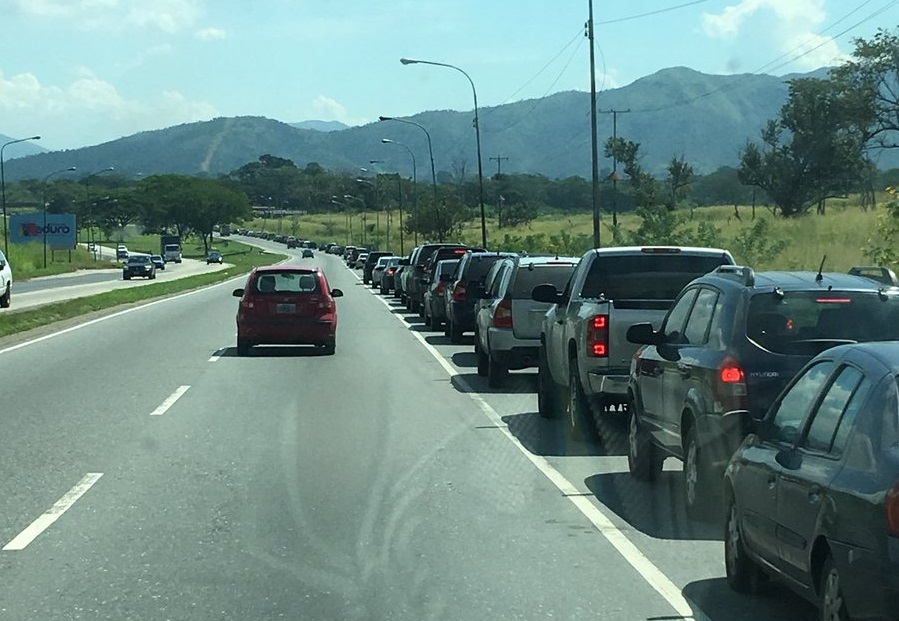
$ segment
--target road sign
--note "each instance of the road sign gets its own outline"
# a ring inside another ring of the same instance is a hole
[[[46,217],[46,239],[48,247],[55,250],[69,250],[74,248],[76,243],[76,220],[74,214],[52,214],[48,213]],[[10,214],[10,242],[15,243],[43,243],[44,237],[44,219],[42,213],[30,213],[26,214]]]

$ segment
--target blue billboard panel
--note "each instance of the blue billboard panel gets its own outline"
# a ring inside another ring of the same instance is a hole
[[[46,239],[48,247],[57,250],[64,250],[73,249],[76,244],[76,219],[74,214],[52,214],[48,213],[46,217]],[[26,214],[11,214],[9,235],[11,243],[43,243],[44,237],[44,218],[42,213],[30,213]]]

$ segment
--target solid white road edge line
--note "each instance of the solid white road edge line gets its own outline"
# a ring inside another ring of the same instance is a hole
[[[103,473],[88,473],[70,490],[64,495],[46,512],[36,519],[1,550],[5,551],[21,551],[58,519],[103,476]]]
[[[225,349],[219,349],[209,358],[208,362],[217,362],[221,357],[224,350]]]
[[[513,435],[501,417],[468,383],[450,363],[417,331],[410,332],[454,380],[460,384],[465,392],[488,418],[525,456],[581,512],[651,587],[663,597],[682,618],[688,619],[707,620],[708,616],[695,605],[690,604],[675,584],[651,561],[639,549],[612,521],[600,508],[586,497],[543,457],[532,453]],[[372,291],[372,295],[390,309],[394,309],[389,302]],[[400,313],[393,315],[406,326],[411,326]]]
[[[0,350],[0,355],[7,353],[54,338],[64,335],[89,326],[150,307],[200,293],[212,288],[245,279],[246,275],[241,275],[234,278],[180,294],[146,303],[135,307],[130,308],[107,315],[55,332],[8,347]]]
[[[191,387],[188,385],[183,385],[178,388],[155,409],[151,414],[151,416],[160,416],[166,413]]]

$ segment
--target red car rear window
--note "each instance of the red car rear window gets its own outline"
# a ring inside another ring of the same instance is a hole
[[[285,294],[320,293],[321,289],[319,275],[314,272],[289,271],[277,272],[268,271],[257,275],[252,291],[257,294]]]

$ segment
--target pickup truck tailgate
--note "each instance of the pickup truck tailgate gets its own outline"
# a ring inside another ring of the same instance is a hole
[[[627,331],[632,324],[650,322],[655,330],[659,328],[672,302],[671,300],[643,300],[637,301],[623,300],[610,303],[614,320],[609,322],[609,355],[608,359],[609,367],[615,368],[620,367],[629,368],[630,362],[640,345],[632,343],[627,340]]]

